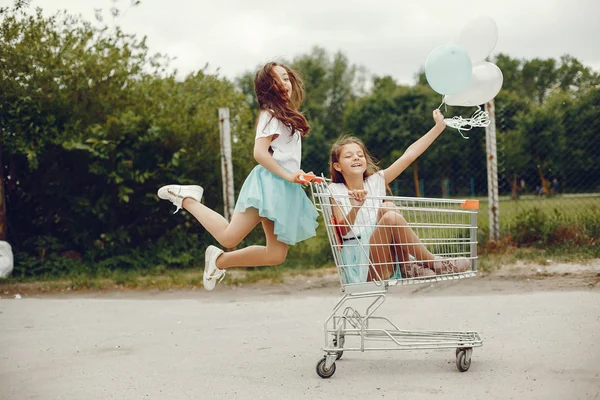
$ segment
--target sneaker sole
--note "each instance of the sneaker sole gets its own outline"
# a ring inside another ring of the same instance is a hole
[[[213,290],[216,285],[216,278],[208,279],[209,277],[208,275],[210,267],[210,262],[213,258],[216,253],[215,261],[222,252],[222,251],[216,247],[211,245],[207,249],[205,253],[205,265],[203,275],[203,285],[205,289],[210,291]]]
[[[168,190],[173,187],[179,186],[183,188],[193,188],[193,190],[199,193],[199,199],[196,200],[200,202],[203,196],[203,189],[201,186],[195,185],[179,185],[171,184],[161,187],[157,192],[157,196],[161,199],[165,200],[169,200],[169,195]]]

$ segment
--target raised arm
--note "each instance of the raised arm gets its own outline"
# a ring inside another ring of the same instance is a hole
[[[440,111],[437,109],[433,111],[433,118],[436,122],[435,126],[419,139],[409,146],[402,156],[396,160],[393,164],[384,170],[384,176],[386,185],[395,179],[430,146],[437,137],[442,133],[446,126],[444,121],[444,117]]]

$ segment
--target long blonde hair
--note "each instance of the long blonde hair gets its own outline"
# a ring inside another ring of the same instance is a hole
[[[367,167],[363,175],[363,181],[381,169],[376,164],[369,154],[364,143],[358,138],[351,136],[347,136],[340,139],[332,145],[329,164],[331,181],[334,183],[345,183],[343,175],[332,166],[339,161],[339,157],[344,146],[348,144],[358,144],[363,152],[367,163]]]

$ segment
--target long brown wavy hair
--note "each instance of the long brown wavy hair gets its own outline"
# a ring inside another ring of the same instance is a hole
[[[290,128],[292,132],[297,131],[303,136],[309,135],[310,127],[306,118],[299,110],[304,98],[305,91],[303,82],[299,74],[285,65],[274,62],[269,62],[255,74],[254,83],[254,88],[258,103],[261,110],[272,111],[273,116],[279,120],[285,125]],[[292,94],[291,98],[288,97],[286,89],[280,81],[273,69],[276,66],[282,66],[286,71],[292,85]]]
[[[351,136],[347,136],[340,139],[332,145],[329,164],[331,181],[334,183],[345,183],[343,175],[332,166],[339,161],[341,152],[345,145],[353,143],[359,145],[365,156],[367,167],[363,175],[363,181],[375,173],[380,170],[380,169],[369,154],[364,143],[358,138]]]

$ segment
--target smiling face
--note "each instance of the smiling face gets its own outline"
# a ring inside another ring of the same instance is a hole
[[[363,148],[357,143],[348,143],[342,147],[337,161],[333,165],[334,169],[339,172],[345,177],[355,176],[356,175],[363,176],[367,168],[367,159]]]
[[[353,180],[361,176],[364,181],[371,175],[379,170],[367,150],[363,142],[357,138],[350,135],[339,140],[332,145],[329,162],[330,170],[330,175],[332,183],[344,183],[349,179]]]
[[[273,67],[273,71],[278,78],[279,80],[286,90],[288,96],[291,100],[292,94],[292,84],[289,76],[287,71],[284,67],[280,65],[277,65]]]

